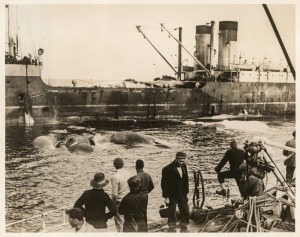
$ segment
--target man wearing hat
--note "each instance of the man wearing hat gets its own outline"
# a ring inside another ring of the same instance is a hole
[[[141,185],[141,178],[138,174],[128,179],[128,184],[130,188],[130,193],[127,194],[122,200],[119,207],[119,213],[124,215],[124,220],[125,218],[123,229],[124,232],[147,232],[147,207],[148,199],[146,194],[140,189]]]
[[[107,220],[113,217],[117,212],[110,197],[103,189],[109,182],[105,177],[103,173],[100,172],[95,174],[93,179],[90,182],[92,189],[84,191],[84,192],[75,203],[74,207],[80,208],[84,211],[84,215],[87,223],[91,225],[98,231],[107,231],[107,223],[106,225]],[[106,207],[108,208],[109,212],[106,213]]]
[[[71,227],[75,228],[75,232],[96,232],[95,228],[87,223],[86,222],[84,219],[84,214],[81,208],[73,208],[69,210],[66,210],[66,214],[68,214],[69,220]]]
[[[224,156],[219,163],[215,168],[215,170],[218,174],[218,180],[220,184],[221,188],[221,190],[216,190],[216,193],[223,196],[226,196],[226,190],[224,182],[225,182],[225,178],[235,178],[237,184],[241,194],[242,194],[240,184],[240,180],[243,173],[244,172],[240,169],[239,168],[242,163],[243,163],[246,154],[244,150],[237,148],[237,144],[235,140],[230,141],[230,149],[226,151],[225,155]],[[229,163],[230,168],[229,170],[220,172],[221,170],[228,161]]]
[[[129,193],[129,188],[127,182],[127,181],[131,176],[131,175],[128,171],[123,168],[124,164],[123,160],[120,158],[116,158],[113,162],[114,166],[116,169],[116,173],[112,176],[111,180],[112,190],[112,200],[117,210],[117,213],[114,218],[115,218],[115,224],[118,232],[123,232],[124,216],[119,213],[118,210],[121,201],[125,195]]]
[[[283,150],[283,155],[288,157],[284,160],[284,164],[286,167],[286,179],[287,183],[291,183],[293,179],[295,167],[295,152],[287,151],[288,150]],[[286,142],[285,146],[292,147],[290,148],[295,148],[296,146],[296,141],[295,137],[296,135],[296,131],[294,131],[292,135],[293,135],[294,138]]]
[[[176,232],[176,205],[178,204],[179,209],[180,213],[180,232],[188,232],[187,227],[189,223],[189,211],[188,200],[187,196],[189,192],[189,183],[188,176],[187,167],[185,163],[186,157],[186,153],[180,151],[176,153],[176,157],[173,162],[162,169],[162,177],[161,181],[162,195],[165,199],[165,203],[169,206],[168,211],[168,218],[169,232]]]

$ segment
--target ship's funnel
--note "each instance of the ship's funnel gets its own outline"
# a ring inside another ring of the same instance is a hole
[[[230,70],[230,64],[234,63],[234,61],[237,57],[237,40],[238,22],[232,21],[223,21],[219,22],[219,47],[218,62],[218,66],[219,70]]]
[[[196,50],[194,53],[195,58],[196,58],[206,67],[210,62],[210,52],[211,30],[211,26],[207,25],[199,25],[197,26],[196,27],[196,33],[195,37],[196,41]]]

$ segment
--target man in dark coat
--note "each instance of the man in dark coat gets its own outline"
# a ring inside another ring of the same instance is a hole
[[[288,150],[283,150],[283,155],[288,157],[286,159],[284,162],[285,167],[286,165],[286,179],[287,183],[291,183],[293,179],[295,167],[295,152],[287,151]],[[291,147],[292,148],[296,148],[296,141],[295,137],[296,135],[296,131],[294,131],[293,134],[293,139],[286,142],[285,146]]]
[[[235,140],[230,141],[230,149],[226,151],[226,152],[224,156],[219,163],[215,168],[215,170],[218,174],[218,180],[220,184],[221,188],[221,190],[216,190],[216,193],[223,196],[226,196],[226,190],[224,182],[225,182],[225,178],[235,178],[237,184],[241,194],[242,194],[240,184],[240,180],[243,173],[244,172],[240,169],[239,168],[242,163],[243,163],[246,154],[244,150],[240,149],[237,148],[237,144]],[[228,161],[229,163],[230,169],[226,171],[220,172],[221,170]]]
[[[154,185],[151,177],[148,173],[144,172],[143,167],[144,169],[144,164],[143,160],[139,159],[136,162],[136,167],[137,175],[140,176],[141,180],[141,183],[140,190],[146,194],[147,196],[147,201],[148,199],[148,193],[149,193],[154,189]],[[148,200],[147,203],[148,205]]]
[[[130,188],[130,192],[123,198],[121,202],[118,210],[121,215],[124,215],[124,219],[123,232],[147,232],[147,212],[146,214],[148,198],[146,194],[140,190],[141,180],[140,176],[136,175],[128,179],[128,184]]]
[[[176,158],[173,162],[162,169],[162,177],[161,181],[162,195],[165,199],[165,203],[169,206],[168,209],[168,218],[169,232],[176,232],[176,205],[178,204],[179,209],[180,213],[180,232],[188,232],[187,227],[189,223],[189,211],[188,200],[187,196],[189,192],[189,183],[188,176],[187,167],[185,163],[186,157],[186,153],[180,151],[176,153]]]
[[[154,188],[154,185],[151,177],[148,173],[144,172],[143,167],[144,169],[144,164],[143,160],[139,159],[136,162],[136,166],[137,176],[138,174],[141,178],[141,188],[140,186],[141,191],[145,193],[146,194],[150,193]]]
[[[75,203],[74,207],[80,208],[84,211],[84,215],[87,223],[93,226],[98,231],[102,232],[107,230],[107,223],[106,225],[107,220],[113,217],[117,212],[117,211],[111,199],[107,193],[102,189],[110,182],[105,178],[105,174],[99,172],[95,174],[94,179],[90,180],[90,184],[93,188],[89,190],[84,191],[84,192]],[[108,208],[109,212],[106,213],[106,207]]]

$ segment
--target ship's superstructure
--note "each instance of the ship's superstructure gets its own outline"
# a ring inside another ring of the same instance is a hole
[[[196,50],[194,54],[199,61],[209,69],[213,68],[214,81],[227,82],[237,81],[240,82],[271,82],[294,83],[293,75],[289,72],[288,68],[281,65],[270,64],[264,60],[262,63],[257,64],[254,62],[249,62],[242,57],[237,51],[238,41],[238,22],[232,21],[223,21],[219,22],[218,41],[218,48],[217,61],[214,65],[214,57],[216,53],[216,49],[214,47],[214,30],[215,22],[211,21],[211,25],[200,25],[196,26],[196,33],[195,37],[196,41]],[[200,74],[206,72],[200,68],[196,62],[192,73],[186,71],[186,75],[188,79],[194,78],[196,73]]]
[[[219,22],[219,41],[218,64],[214,65],[216,51],[213,33],[214,22],[209,26],[196,26],[196,51],[194,55],[205,68],[199,67],[199,63],[195,64],[192,70],[185,70],[185,79],[181,81],[174,78],[168,78],[164,80],[157,80],[150,84],[145,83],[145,88],[136,87],[131,82],[131,87],[107,88],[97,86],[91,87],[77,87],[75,82],[72,87],[54,87],[46,84],[41,80],[42,56],[44,52],[41,48],[36,55],[21,58],[17,57],[18,42],[16,37],[8,37],[8,49],[5,56],[5,97],[6,125],[31,125],[35,123],[55,123],[65,121],[81,121],[120,120],[156,120],[185,119],[224,113],[236,114],[246,109],[249,113],[272,114],[295,113],[295,82],[286,68],[273,68],[265,63],[258,66],[250,63],[240,62],[236,51],[238,23],[231,21]],[[211,73],[208,77],[207,72]]]

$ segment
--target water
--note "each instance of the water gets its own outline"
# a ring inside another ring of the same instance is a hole
[[[185,150],[188,155],[187,163],[189,168],[190,189],[189,200],[190,206],[192,206],[193,189],[193,170],[198,168],[202,172],[205,183],[205,191],[206,197],[204,206],[209,205],[213,206],[225,203],[227,198],[215,195],[215,190],[219,188],[217,177],[214,168],[227,150],[231,139],[235,139],[241,149],[246,139],[251,140],[261,138],[284,145],[286,141],[292,138],[292,133],[295,128],[295,118],[277,117],[257,117],[230,123],[237,128],[221,130],[209,127],[204,127],[200,125],[178,123],[140,123],[130,122],[86,124],[65,124],[48,126],[34,126],[30,128],[20,127],[6,127],[5,185],[5,212],[6,224],[30,217],[65,206],[73,205],[83,191],[90,188],[89,183],[94,174],[99,171],[104,172],[109,180],[115,171],[113,161],[117,156],[124,159],[126,169],[135,174],[135,161],[142,158],[145,163],[145,171],[152,176],[155,187],[149,196],[148,217],[149,222],[160,219],[158,209],[164,200],[161,196],[160,180],[162,167],[173,161],[177,150]],[[41,151],[33,147],[32,141],[37,137],[43,135],[53,134],[57,140],[62,140],[69,134],[74,133],[92,136],[86,131],[75,126],[75,125],[95,128],[94,132],[102,134],[108,137],[118,131],[134,131],[153,136],[171,143],[171,149],[165,149],[153,146],[141,146],[130,148],[125,146],[108,143],[98,144],[94,147],[94,152],[89,154],[77,154],[71,153],[63,146],[57,149]],[[280,170],[285,177],[285,169],[283,162],[282,150],[266,146]],[[20,232],[41,230],[41,222],[31,221],[24,227],[11,226],[7,231]],[[230,192],[232,197],[239,195],[234,180],[225,184],[230,186]],[[276,183],[273,175],[268,174],[267,188]],[[110,194],[110,184],[104,189]],[[250,124],[253,128],[249,129],[249,120],[257,122]],[[109,226],[113,228],[113,221],[109,219]]]

